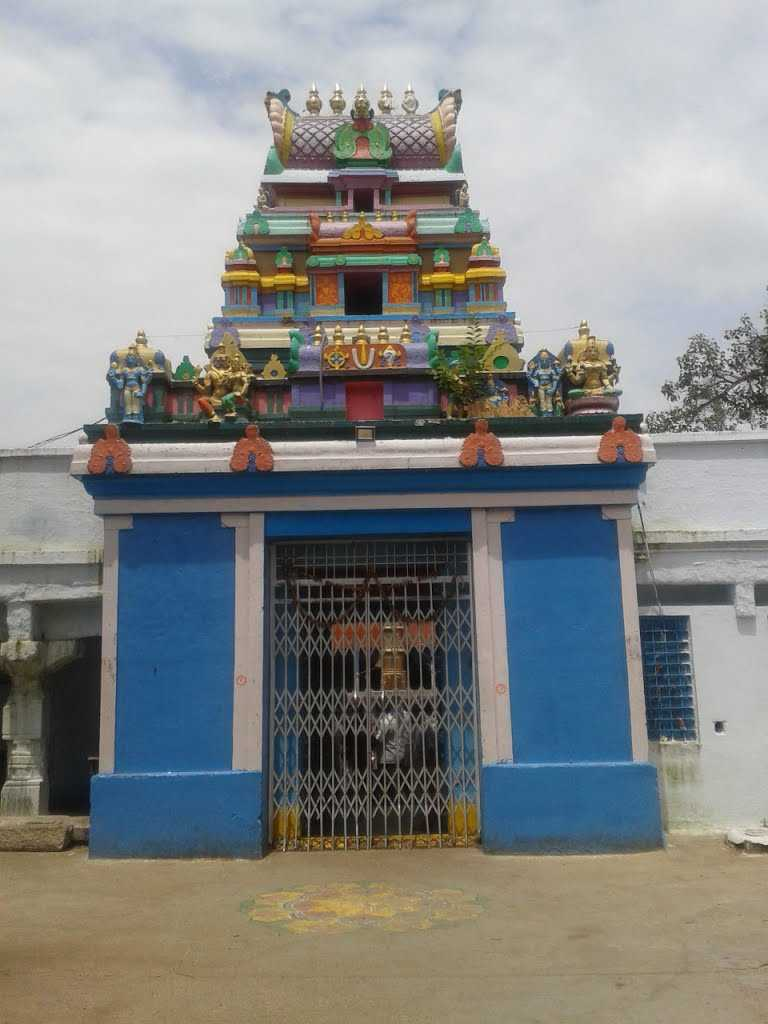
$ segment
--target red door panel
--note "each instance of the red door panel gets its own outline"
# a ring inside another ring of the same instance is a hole
[[[366,382],[348,382],[346,386],[346,418],[351,421],[372,420],[379,420],[384,418],[383,384]]]

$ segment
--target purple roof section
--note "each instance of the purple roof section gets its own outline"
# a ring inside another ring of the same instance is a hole
[[[393,153],[391,164],[392,168],[439,168],[445,166],[454,151],[456,143],[456,123],[461,105],[461,90],[441,90],[439,102],[434,109],[423,114],[401,114],[375,115],[373,120],[385,126],[390,134],[390,143]],[[332,152],[337,129],[351,120],[349,115],[332,115],[328,116],[301,114],[289,108],[290,94],[286,89],[278,93],[267,92],[265,103],[273,134],[275,148],[282,164],[287,168],[333,168],[337,165]]]

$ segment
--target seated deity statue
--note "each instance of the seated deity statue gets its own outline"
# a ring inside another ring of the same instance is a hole
[[[202,377],[195,384],[198,394],[197,403],[210,422],[221,422],[221,417],[228,421],[236,420],[239,410],[247,401],[246,395],[252,376],[252,372],[247,361],[229,335],[225,335],[220,345],[213,353],[210,361],[204,369]]]
[[[571,397],[603,395],[607,396],[621,394],[616,385],[620,370],[612,353],[602,352],[595,336],[590,336],[580,353],[572,355],[566,364],[565,371],[569,380],[573,386],[568,394]]]

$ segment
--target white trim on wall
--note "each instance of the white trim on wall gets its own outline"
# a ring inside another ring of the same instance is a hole
[[[355,440],[287,442],[271,442],[275,473],[345,471],[444,469],[459,469],[458,459],[465,437],[453,438],[419,438],[378,440],[372,445],[359,446]],[[133,472],[148,475],[230,473],[230,460],[234,447],[234,440],[230,442],[143,443],[131,445]],[[597,455],[600,438],[594,435],[561,435],[556,436],[500,437],[506,467],[535,467],[600,465]],[[80,445],[73,454],[70,472],[77,476],[86,476],[91,445]],[[644,462],[650,464],[657,461],[653,444],[648,435],[640,435]]]
[[[138,514],[219,513],[297,511],[308,512],[319,511],[457,508],[501,508],[633,504],[636,500],[636,491],[632,489],[611,489],[607,490],[508,491],[333,495],[313,495],[143,499],[139,498],[120,498],[98,499],[94,502],[96,515],[131,513]]]
[[[265,601],[264,592],[264,515],[257,513],[245,514],[222,514],[222,526],[235,529],[235,642],[233,675],[232,770],[262,771],[262,730],[264,655],[263,645]]]
[[[602,507],[603,519],[616,521],[618,551],[628,684],[628,692],[633,761],[648,761],[648,743],[638,606],[631,505],[622,506]]]
[[[482,764],[511,762],[513,758],[507,651],[506,619],[504,605],[503,568],[501,556],[500,523],[514,521],[514,511],[488,511],[484,509],[472,509],[472,544],[475,633]]]
[[[104,519],[104,549],[103,572],[101,670],[100,693],[99,758],[99,774],[114,773],[117,658],[117,626],[119,555],[119,531],[131,529],[133,525],[132,515],[107,515]]]

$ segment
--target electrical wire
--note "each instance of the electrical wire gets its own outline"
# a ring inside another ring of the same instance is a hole
[[[660,596],[652,559],[647,537],[647,533],[644,520],[642,503],[638,502],[638,508],[641,526],[641,530],[645,553],[648,566],[648,571],[653,589],[655,600],[656,613],[660,616],[664,614],[662,605],[660,600]]]
[[[28,449],[39,447],[54,441],[63,439],[79,432],[83,430],[82,425],[65,432],[55,435],[34,443],[27,446]],[[106,417],[103,417],[93,422],[96,424],[106,422]]]

